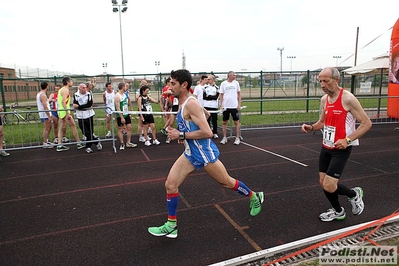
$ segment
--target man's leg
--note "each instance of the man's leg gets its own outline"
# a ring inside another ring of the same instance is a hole
[[[217,134],[217,130],[218,124],[217,126],[218,114],[216,113],[211,113],[212,127],[213,133],[216,134]]]
[[[57,151],[62,151],[69,150],[69,147],[62,145],[63,130],[65,127],[65,132],[66,130],[66,117],[62,118],[59,118],[58,120],[59,124],[58,129],[58,144],[56,150]]]
[[[76,124],[72,116],[73,115],[67,114],[67,122],[71,130],[73,135],[76,142],[80,143],[80,141],[76,126]]]
[[[195,170],[194,166],[187,159],[183,153],[176,161],[172,167],[168,175],[167,179],[165,183],[168,214],[168,218],[167,222],[163,225],[159,227],[149,227],[148,230],[152,235],[159,236],[165,236],[171,238],[177,238],[177,218],[178,196],[178,189],[182,182],[187,178],[189,174]]]
[[[93,135],[92,127],[90,118],[86,118],[88,119],[83,119],[83,129],[85,129],[81,132],[85,135],[87,141],[85,147],[87,148],[91,148],[92,145]]]
[[[217,162],[211,163],[204,167],[205,171],[216,181],[226,188],[231,189],[242,195],[250,198],[250,207],[251,209],[250,214],[255,217],[261,210],[261,205],[264,201],[264,197],[263,192],[254,192],[242,182],[231,177],[227,172],[226,168],[220,160],[215,161]]]

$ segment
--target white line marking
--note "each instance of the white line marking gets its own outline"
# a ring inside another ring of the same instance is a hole
[[[308,165],[302,163],[297,161],[284,156],[270,151],[266,150],[250,144],[245,142],[240,142],[243,144],[248,146],[259,150],[276,156],[292,162],[298,164],[302,166],[307,167]]]

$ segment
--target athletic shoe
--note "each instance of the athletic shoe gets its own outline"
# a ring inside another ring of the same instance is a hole
[[[87,139],[88,138],[84,135],[83,134],[82,141],[86,141]]]
[[[69,147],[62,145],[58,146],[57,145],[56,151],[59,152],[65,151],[69,150]]]
[[[125,145],[123,144],[120,145],[120,150],[125,150]]]
[[[103,148],[101,143],[99,142],[96,146],[98,151],[102,150],[102,148]]]
[[[127,142],[126,145],[126,147],[131,148],[137,147],[137,144],[131,143],[132,142]]]
[[[144,137],[145,136],[140,136],[139,138],[139,142],[145,142],[146,141]]]
[[[110,131],[109,130],[105,137],[107,138],[111,138],[112,136]]]
[[[5,152],[7,151],[1,150],[0,151],[0,156],[6,157],[10,155],[10,153]]]
[[[54,144],[58,144],[58,138],[55,138],[53,142]]]
[[[69,141],[69,139],[65,137],[63,137],[62,140],[63,143],[68,143]]]
[[[93,150],[89,147],[85,149],[86,153],[93,153]]]
[[[78,143],[77,144],[77,148],[78,150],[84,148],[85,148],[85,144],[82,142]]]
[[[339,220],[343,220],[346,218],[346,214],[344,208],[342,207],[341,206],[342,210],[340,213],[336,212],[334,208],[332,208],[323,213],[320,214],[319,217],[321,220],[322,221],[328,221]]]
[[[166,129],[162,128],[161,131],[162,134],[166,136],[167,136],[168,133],[167,133]]]
[[[214,139],[218,139],[220,137],[216,134],[217,133],[213,134],[213,137]]]
[[[363,212],[364,208],[364,203],[362,199],[363,195],[363,191],[361,187],[356,187],[351,189],[356,192],[356,196],[352,198],[349,199],[350,202],[352,206],[352,213],[355,215],[359,215]]]
[[[264,199],[264,193],[262,192],[254,192],[256,196],[256,198],[250,200],[250,212],[251,216],[255,216],[260,213],[261,209],[261,204],[263,203]]]
[[[150,141],[148,140],[149,141],[145,141],[144,145],[145,143],[145,146],[151,146],[152,145]]]
[[[169,137],[167,137],[165,142],[166,144],[170,144],[171,140]]]
[[[170,226],[169,222],[166,222],[163,226],[157,227],[149,227],[148,230],[149,233],[155,236],[165,236],[169,238],[176,238],[178,233],[177,226],[171,227],[173,226]]]
[[[238,138],[236,138],[234,142],[234,145],[239,145],[240,143],[240,139]]]
[[[162,144],[156,139],[154,139],[153,142],[154,145],[157,145]]]
[[[53,148],[53,147],[52,143],[48,142],[43,142],[43,148]]]
[[[228,141],[229,140],[225,137],[223,137],[223,138],[220,142],[220,144],[226,144]]]

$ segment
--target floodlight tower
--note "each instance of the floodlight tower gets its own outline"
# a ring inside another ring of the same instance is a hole
[[[107,63],[102,63],[102,65],[104,69],[103,75],[104,74],[106,74]]]
[[[334,56],[332,57],[336,59],[336,67],[338,67],[338,59],[342,58],[340,57],[342,56]]]
[[[280,51],[280,79],[282,75],[282,53],[284,49],[284,47],[278,47],[277,50]]]
[[[295,56],[287,56],[288,59],[290,59],[290,71],[292,71],[292,59],[295,59],[297,57]]]
[[[128,8],[127,6],[128,0],[122,0],[122,1],[121,5],[119,5],[117,0],[111,0],[113,5],[113,11],[114,13],[119,12],[120,31],[120,37],[121,53],[122,71],[123,83],[125,79],[124,76],[124,66],[123,49],[122,32],[121,13],[125,13],[126,12]],[[123,7],[121,10],[121,6]]]

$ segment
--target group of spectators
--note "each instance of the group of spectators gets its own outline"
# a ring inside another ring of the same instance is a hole
[[[56,145],[56,151],[64,151],[69,150],[68,145],[63,145],[70,141],[66,136],[66,125],[68,125],[77,144],[77,149],[84,149],[88,153],[93,153],[92,144],[96,144],[97,150],[103,149],[100,140],[94,133],[94,116],[92,86],[90,82],[78,84],[78,90],[72,93],[72,100],[70,93],[73,83],[71,77],[63,77],[62,86],[55,85],[54,92],[47,96],[49,86],[48,82],[42,82],[40,90],[36,98],[40,119],[43,124],[43,148],[52,148]],[[231,114],[236,128],[236,137],[234,144],[238,145],[240,141],[240,131],[239,114],[241,99],[239,83],[235,80],[236,76],[234,72],[230,70],[227,80],[222,82],[220,88],[215,84],[215,76],[211,74],[202,76],[195,89],[190,89],[190,93],[198,99],[205,112],[209,112],[208,122],[212,130],[214,139],[219,138],[217,130],[218,112],[223,111],[223,137],[220,143],[225,145],[228,140],[226,136],[227,122]],[[160,100],[156,100],[151,96],[150,89],[146,80],[142,80],[135,96],[139,112],[137,129],[139,137],[139,142],[143,142],[145,146],[161,144],[156,135],[154,115],[150,114],[153,110],[151,103],[161,104],[164,125],[161,131],[166,137],[166,143],[170,143],[171,139],[167,135],[168,127],[174,127],[175,121],[175,115],[178,110],[179,104],[178,99],[174,97],[170,87],[170,78],[167,78]],[[114,111],[118,130],[118,139],[120,143],[120,151],[128,147],[134,147],[138,145],[131,142],[132,130],[132,117],[129,111],[133,111],[132,102],[129,92],[129,83],[120,82],[118,86],[118,91],[113,90],[111,83],[106,83],[106,88],[103,94],[103,102],[106,107],[106,125],[107,129],[106,138],[111,138],[111,119]],[[0,156],[9,156],[7,152],[3,150],[3,135],[2,120],[0,117]],[[75,112],[79,127],[83,135],[84,142],[80,140],[74,118],[71,113],[71,103]],[[50,142],[48,138],[53,128],[55,139]],[[123,140],[126,135],[126,141]]]
[[[70,77],[64,77],[62,81],[63,87],[55,85],[55,91],[47,99],[48,82],[41,82],[41,91],[37,94],[36,99],[40,118],[43,124],[43,148],[53,148],[55,144],[57,152],[69,150],[69,147],[63,144],[70,141],[66,137],[66,124],[70,127],[73,136],[77,144],[77,149],[84,149],[88,153],[93,153],[92,146],[94,140],[98,150],[103,149],[98,137],[94,135],[94,117],[95,113],[93,109],[93,96],[91,92],[92,86],[90,82],[79,84],[78,89],[72,95],[72,105],[75,110],[78,125],[83,135],[84,143],[80,140],[76,125],[70,109],[71,99],[70,90],[74,84]],[[53,127],[55,137],[53,142],[48,141],[48,137]]]

